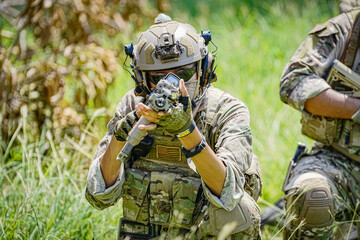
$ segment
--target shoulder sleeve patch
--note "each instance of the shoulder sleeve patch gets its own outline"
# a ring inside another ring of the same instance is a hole
[[[313,34],[321,31],[327,28],[327,25],[323,24],[317,24],[309,33],[309,34]]]

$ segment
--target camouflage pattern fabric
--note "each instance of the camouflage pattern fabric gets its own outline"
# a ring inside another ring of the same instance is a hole
[[[211,218],[211,214],[209,214],[211,207],[208,210],[203,218],[199,218],[198,220],[201,220],[198,228],[195,234],[195,238],[191,239],[218,239],[213,236],[215,236],[223,234],[223,236],[229,236],[228,240],[229,239],[233,239],[237,240],[244,239],[261,239],[260,232],[260,221],[259,208],[252,197],[246,193],[241,200],[246,207],[249,213],[251,225],[242,231],[234,234],[230,234],[231,230],[235,228],[235,224],[234,226],[232,221],[227,223],[221,228],[220,234],[216,234],[214,230],[216,228],[213,223]]]
[[[359,162],[360,148],[360,125],[356,123],[353,121],[347,120],[343,120],[342,129],[337,143],[340,147],[342,151],[343,149],[345,154],[350,156],[354,160]]]
[[[322,143],[329,145],[338,140],[341,129],[341,120],[336,118],[325,117],[312,114],[303,111],[302,114],[301,125],[302,123],[302,134]]]
[[[322,147],[313,149],[311,154],[306,155],[301,158],[291,173],[292,174],[286,187],[286,195],[288,215],[288,219],[295,218],[291,221],[284,220],[288,224],[286,227],[287,237],[292,235],[292,239],[330,239],[333,234],[333,229],[342,222],[355,220],[358,221],[360,194],[360,164],[348,158],[331,148],[325,147]],[[301,222],[303,219],[298,218],[303,206],[303,193],[309,191],[314,187],[320,184],[329,187],[331,191],[334,209],[331,217],[334,222],[328,226],[320,228],[314,228],[298,227],[307,223]]]
[[[241,101],[218,89],[210,87],[205,97],[193,110],[194,119],[199,129],[204,135],[209,145],[226,166],[227,173],[221,196],[217,197],[210,191],[197,172],[194,164],[190,159],[186,159],[180,149],[181,144],[176,137],[159,128],[149,132],[149,136],[154,137],[154,143],[148,155],[135,161],[131,169],[121,169],[118,179],[113,186],[106,188],[99,166],[99,162],[109,143],[117,121],[133,110],[136,103],[145,101],[140,97],[135,97],[133,91],[129,91],[123,98],[117,107],[114,117],[108,124],[108,132],[100,143],[90,166],[85,195],[87,199],[95,208],[102,209],[114,205],[122,197],[125,220],[160,226],[163,239],[172,239],[179,235],[189,239],[215,238],[214,234],[205,222],[211,220],[212,224],[224,225],[228,222],[216,222],[214,218],[209,217],[207,210],[209,206],[216,209],[222,209],[226,212],[230,212],[240,204],[246,207],[242,210],[245,214],[249,227],[238,232],[230,228],[230,232],[221,233],[239,239],[258,239],[260,235],[260,220],[259,209],[255,201],[261,193],[261,178],[258,160],[252,153],[251,147],[252,139],[249,124],[250,119],[248,109]],[[235,219],[226,219],[230,222]]]
[[[127,205],[127,208],[123,208],[123,215],[140,223],[147,224],[149,220],[149,203],[150,205],[149,197],[147,193],[149,188],[150,182],[150,176],[149,172],[141,171],[137,169],[126,169],[126,173],[127,179],[124,184],[122,189],[123,193],[123,205]]]
[[[280,81],[280,96],[282,101],[299,110],[304,111],[305,100],[314,97],[330,87],[325,79],[335,58],[339,60],[344,50],[347,37],[355,16],[357,12],[350,12],[339,15],[324,24],[318,25],[313,29],[308,37],[300,46],[285,68]]]
[[[340,229],[343,221],[357,220],[357,214],[355,214],[359,197],[359,185],[360,181],[359,166],[357,162],[359,152],[357,144],[352,143],[350,139],[360,133],[354,122],[350,120],[339,120],[341,132],[332,136],[329,129],[337,133],[339,126],[330,122],[324,124],[325,118],[319,117],[318,128],[308,128],[307,131],[317,134],[319,138],[311,137],[316,140],[324,139],[329,141],[322,141],[325,145],[316,142],[312,153],[301,158],[298,163],[291,171],[291,177],[285,189],[287,203],[288,217],[285,222],[287,224],[284,233],[284,239],[331,239],[333,235],[333,229]],[[344,50],[350,29],[359,10],[354,10],[342,14],[322,24],[318,25],[310,32],[308,37],[301,45],[285,68],[280,81],[280,96],[282,101],[301,111],[305,116],[309,114],[305,111],[304,106],[306,101],[331,87],[325,79],[335,58],[340,59]],[[316,189],[322,189],[325,197],[326,190],[330,191],[330,199],[323,198],[323,206],[322,213],[331,214],[331,218],[320,227],[307,223],[304,216],[316,215],[316,211],[307,212],[306,207],[309,202],[309,193],[314,193]],[[356,59],[353,70],[358,71],[359,61]],[[332,146],[337,146],[342,152],[336,151]],[[323,210],[328,207],[328,211]],[[358,141],[356,136],[355,141]]]
[[[245,180],[246,178],[245,185],[245,190],[256,202],[258,199],[262,194],[262,190],[261,173],[258,158],[254,153],[253,155],[253,159],[252,163],[250,167],[245,173]]]
[[[360,7],[360,1],[358,0],[341,0],[339,4],[339,13],[342,13],[353,10],[355,8],[356,8]]]

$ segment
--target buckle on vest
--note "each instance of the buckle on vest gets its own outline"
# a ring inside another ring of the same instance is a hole
[[[150,239],[155,237],[159,235],[160,230],[159,228],[157,232],[156,230],[156,226],[152,224],[145,224],[131,221],[121,218],[120,217],[119,225],[118,240],[125,239],[125,237],[129,237],[132,239]]]

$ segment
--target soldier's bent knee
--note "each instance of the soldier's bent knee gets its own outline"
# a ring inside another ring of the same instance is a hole
[[[303,204],[300,209],[300,213],[299,216],[300,220],[305,220],[305,224],[304,227],[309,228],[317,227],[317,228],[329,226],[331,225],[334,219],[334,205],[332,196],[329,187],[319,186],[313,188],[309,190],[302,196],[303,200]]]

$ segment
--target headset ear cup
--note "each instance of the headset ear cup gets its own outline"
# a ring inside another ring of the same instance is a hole
[[[132,75],[136,83],[136,85],[134,91],[136,96],[146,96],[147,92],[148,94],[149,92],[146,85],[144,83],[144,79],[142,71],[135,68],[133,68],[134,75]]]

